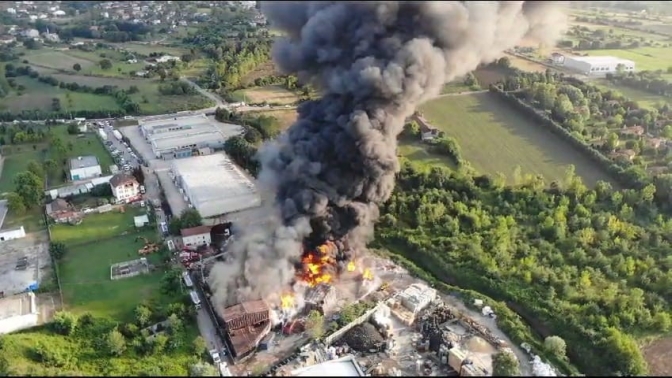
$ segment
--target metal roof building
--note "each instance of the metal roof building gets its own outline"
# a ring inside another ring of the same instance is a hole
[[[564,60],[564,67],[571,69],[586,75],[595,76],[603,76],[609,73],[616,73],[621,66],[624,72],[634,72],[635,68],[635,62],[625,59],[609,56],[587,56],[583,57],[575,56],[567,56]]]
[[[348,356],[314,365],[297,369],[292,371],[291,375],[299,377],[303,376],[308,377],[362,377],[366,375],[356,360],[354,356],[348,354]]]
[[[235,165],[226,154],[217,154],[193,157],[186,159],[173,160],[172,171],[178,186],[183,189],[185,195],[191,205],[198,210],[202,217],[208,218],[261,206],[261,198],[254,184],[243,172],[240,168]]]

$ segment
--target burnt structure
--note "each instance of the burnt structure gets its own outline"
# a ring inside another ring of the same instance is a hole
[[[334,287],[330,285],[321,284],[309,289],[306,293],[305,298],[305,305],[306,311],[311,311],[316,310],[323,314],[325,309],[333,304],[336,299],[336,291]]]
[[[241,303],[224,309],[223,309],[220,316],[223,323],[232,348],[231,352],[234,358],[239,359],[243,358],[254,352],[261,341],[269,332],[271,328],[270,314],[270,310],[267,304],[262,300]]]
[[[211,228],[212,243],[216,248],[221,249],[225,246],[230,237],[232,233],[232,222],[227,222],[225,223],[221,223],[214,226]]]

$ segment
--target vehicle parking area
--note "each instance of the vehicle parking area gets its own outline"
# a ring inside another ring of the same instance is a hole
[[[116,165],[119,167],[120,171],[127,172],[127,173],[141,165],[141,159],[130,146],[120,139],[121,133],[112,126],[112,121],[106,120],[102,120],[98,121],[95,121],[95,125],[107,135],[104,144],[113,157]]]

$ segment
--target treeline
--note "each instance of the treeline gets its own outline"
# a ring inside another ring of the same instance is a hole
[[[48,137],[48,133],[46,132],[44,127],[36,127],[23,123],[17,123],[19,124],[5,125],[0,125],[0,145],[8,145],[12,144],[16,145],[20,144],[37,143],[44,142]]]
[[[255,69],[261,64],[270,61],[270,55],[272,39],[247,39],[240,42],[225,41],[218,45],[210,45],[200,46],[206,55],[215,60],[202,77],[206,80],[203,84],[211,89],[222,89],[225,91],[230,91],[241,88],[244,77]]]
[[[486,176],[478,176],[437,167],[427,171],[416,170],[411,163],[404,162],[397,178],[397,186],[391,198],[381,209],[381,217],[377,229],[377,240],[447,283],[483,293],[498,300],[505,301],[521,315],[533,320],[532,324],[543,337],[558,335],[567,342],[568,355],[581,371],[590,375],[646,375],[647,367],[637,344],[631,335],[661,334],[671,328],[669,301],[672,297],[672,271],[668,266],[668,252],[672,246],[668,236],[672,229],[672,222],[658,215],[661,210],[654,203],[656,189],[652,184],[638,190],[613,191],[608,183],[601,182],[593,189],[587,188],[570,168],[564,180],[549,189],[539,176],[528,175],[517,186],[509,187]]]
[[[71,41],[75,38],[96,39],[101,39],[115,43],[119,43],[142,40],[146,35],[152,31],[151,27],[142,22],[138,23],[116,20],[108,20],[96,25],[98,27],[94,29],[89,23],[84,23],[70,27],[60,27],[54,24],[49,26],[49,30],[53,33],[57,33],[61,39],[67,42]]]
[[[425,141],[429,148],[429,151],[437,154],[446,156],[458,167],[465,167],[469,166],[469,163],[463,159],[459,145],[455,139],[445,135],[445,132],[440,131],[437,137],[431,140]],[[414,119],[404,125],[404,128],[400,136],[401,138],[416,142],[421,139],[422,133],[419,125]]]
[[[189,83],[181,81],[175,81],[170,83],[164,84],[159,85],[159,92],[164,95],[193,95],[197,93],[193,85]]]
[[[241,114],[230,112],[223,108],[218,108],[215,113],[216,120],[223,122],[231,122],[243,125],[246,130],[243,136],[238,136],[228,139],[225,144],[224,150],[237,164],[245,169],[254,176],[258,174],[260,167],[259,163],[256,159],[257,148],[261,142],[272,139],[280,133],[280,125],[278,120],[274,117],[262,115],[258,116],[248,114]]]

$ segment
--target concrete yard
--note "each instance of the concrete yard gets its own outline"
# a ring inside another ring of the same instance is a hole
[[[0,243],[0,292],[3,292],[7,296],[23,292],[36,282],[39,283],[52,274],[52,268],[50,258],[48,251],[48,240],[46,240],[44,233],[32,233],[23,238],[6,241]]]

